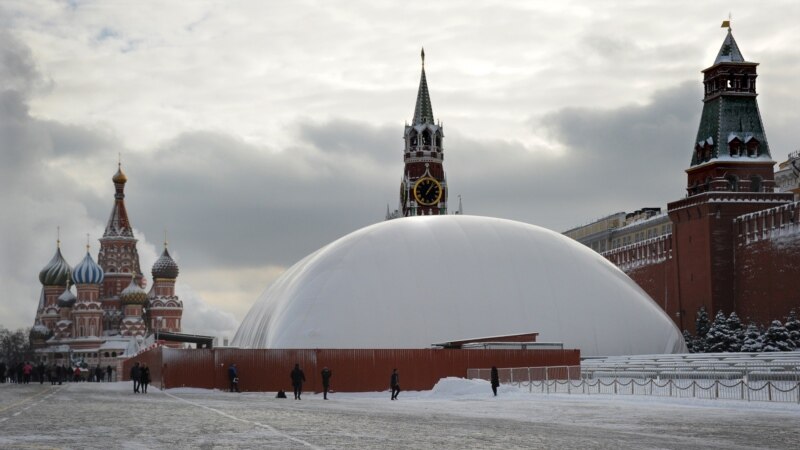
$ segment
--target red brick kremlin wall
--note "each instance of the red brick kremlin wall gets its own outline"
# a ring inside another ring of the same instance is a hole
[[[721,309],[726,314],[735,311],[746,324],[750,320],[767,326],[771,320],[783,320],[793,307],[800,313],[800,203],[790,203],[748,214],[732,217],[725,208],[708,202],[699,202],[681,212],[685,217],[678,218],[691,226],[682,228],[678,237],[668,235],[605,252],[604,256],[627,274],[671,317],[678,327],[693,332],[697,309],[704,305],[711,318]],[[676,239],[680,240],[683,251],[679,253],[675,245]],[[733,203],[735,211],[745,205]]]

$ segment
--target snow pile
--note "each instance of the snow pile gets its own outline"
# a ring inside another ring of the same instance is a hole
[[[431,398],[445,399],[450,398],[483,398],[493,396],[491,386],[488,380],[476,379],[467,379],[455,377],[448,377],[439,380],[427,396]],[[521,392],[517,387],[506,385],[500,385],[498,389],[498,394],[520,393]]]

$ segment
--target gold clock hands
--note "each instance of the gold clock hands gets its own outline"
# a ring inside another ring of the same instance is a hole
[[[429,183],[428,188],[426,190],[424,195],[428,196],[427,195],[431,190],[434,186],[434,184],[433,183]]]

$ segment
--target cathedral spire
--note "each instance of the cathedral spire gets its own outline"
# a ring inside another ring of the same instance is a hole
[[[115,202],[106,227],[103,237],[133,237],[132,229],[128,217],[124,201],[124,188],[127,181],[127,177],[121,170],[121,161],[118,165],[118,170],[112,178],[115,188]]]
[[[433,115],[431,102],[428,90],[424,64],[425,60],[424,47],[421,52],[422,68],[420,81],[412,125],[417,125],[425,123],[434,123],[434,119]]]

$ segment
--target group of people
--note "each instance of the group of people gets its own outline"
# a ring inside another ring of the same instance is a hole
[[[149,385],[151,381],[150,369],[146,364],[137,362],[131,367],[130,373],[130,377],[133,382],[133,393],[142,393],[146,394]]]
[[[303,384],[306,380],[304,373],[297,362],[289,374],[294,393],[294,400],[301,400],[302,390]],[[228,366],[228,374],[230,385],[230,392],[240,392],[239,387],[239,375],[238,368],[234,362]],[[327,401],[330,388],[330,382],[332,375],[332,371],[326,366],[321,371],[320,376],[321,376],[323,399]],[[391,400],[396,400],[400,392],[399,373],[395,367],[392,372],[390,379],[391,396]],[[278,398],[285,398],[283,391],[278,391]]]
[[[109,365],[104,369],[98,365],[93,369],[85,365],[81,367],[80,365],[70,366],[63,364],[54,364],[46,365],[42,362],[36,365],[29,361],[25,361],[8,365],[4,362],[0,362],[0,384],[5,382],[24,384],[35,382],[42,384],[47,381],[54,385],[69,381],[80,382],[78,381],[99,382],[106,381],[111,382],[113,378],[113,368]]]

